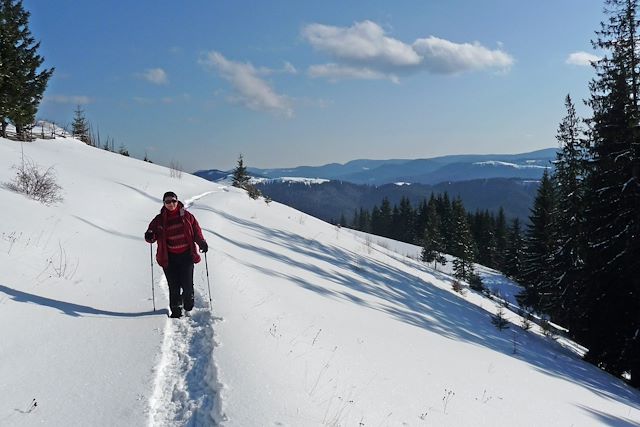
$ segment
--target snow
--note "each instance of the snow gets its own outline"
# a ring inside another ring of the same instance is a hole
[[[640,421],[640,392],[580,359],[578,349],[542,336],[538,328],[523,332],[518,314],[507,310],[506,317],[514,323],[501,333],[491,324],[490,315],[498,310],[498,302],[468,289],[464,296],[452,291],[449,265],[434,270],[418,261],[419,248],[335,227],[283,205],[250,199],[243,191],[186,174],[172,179],[169,169],[86,146],[70,138],[23,143],[25,156],[43,167],[54,166],[65,200],[49,207],[0,186],[4,207],[0,236],[0,426],[224,425],[229,426],[413,425],[462,426],[556,426],[637,425]],[[212,306],[209,300],[205,260],[195,268],[196,306],[192,318],[170,319],[166,317],[167,296],[166,281],[159,266],[153,264],[156,312],[152,307],[150,247],[141,236],[161,205],[161,194],[174,190],[199,221],[210,247],[207,259]],[[15,173],[11,166],[20,162],[21,143],[0,139],[0,183],[7,183]],[[493,270],[480,271],[510,302],[517,286]]]
[[[299,183],[308,185],[317,184],[322,184],[331,181],[327,179],[317,178],[293,177],[264,178],[256,177],[252,177],[251,182],[255,184],[262,183],[271,183],[275,182],[292,183]]]
[[[547,169],[550,167],[544,166],[531,164],[524,164],[526,165],[512,163],[508,162],[498,161],[485,161],[481,162],[477,162],[473,163],[474,165],[485,166],[503,166],[512,168],[517,169],[533,169],[531,168],[540,169]],[[525,162],[530,163],[530,161]]]

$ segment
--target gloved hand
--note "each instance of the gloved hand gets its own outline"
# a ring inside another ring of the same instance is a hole
[[[155,233],[151,230],[149,230],[145,233],[144,237],[146,242],[150,243],[154,242],[156,239]]]
[[[200,251],[204,253],[207,253],[208,251],[208,246],[207,242],[203,240],[203,241],[199,243]]]

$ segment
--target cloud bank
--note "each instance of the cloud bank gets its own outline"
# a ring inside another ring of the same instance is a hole
[[[596,55],[582,51],[571,53],[568,57],[565,62],[568,64],[580,66],[590,66],[592,62],[602,59]]]
[[[382,27],[374,22],[366,20],[345,28],[325,25],[315,23],[305,26],[302,31],[302,37],[316,49],[329,55],[334,61],[326,64],[310,66],[308,73],[311,77],[321,77],[333,80],[350,78],[361,79],[388,79],[397,83],[398,76],[423,71],[439,74],[452,74],[489,69],[506,71],[513,65],[514,59],[502,49],[491,50],[477,42],[460,44],[432,36],[415,40],[411,45],[388,36]]]
[[[262,74],[269,74],[269,69],[256,69],[251,63],[242,63],[229,60],[217,51],[211,51],[200,59],[200,63],[216,70],[219,75],[230,82],[235,91],[235,95],[231,100],[241,104],[251,109],[259,111],[267,111],[283,115],[287,117],[293,117],[293,112],[291,102],[286,96],[280,95],[264,80],[259,76]],[[285,65],[285,68],[289,68],[288,73],[292,70]]]

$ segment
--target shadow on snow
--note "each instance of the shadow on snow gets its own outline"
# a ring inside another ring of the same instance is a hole
[[[519,353],[513,354],[513,333],[501,333],[491,323],[489,313],[461,297],[428,282],[417,276],[387,264],[381,263],[355,252],[324,243],[282,230],[268,228],[255,223],[209,207],[200,206],[196,209],[212,212],[250,231],[264,242],[264,246],[256,246],[228,238],[212,230],[202,228],[217,238],[247,251],[306,271],[320,278],[342,286],[342,290],[328,289],[310,279],[274,269],[258,264],[258,257],[243,257],[239,259],[227,254],[238,262],[263,273],[291,281],[322,296],[347,300],[378,311],[384,312],[400,321],[434,332],[453,340],[460,340],[486,347],[526,362],[548,375],[562,378],[584,386],[600,395],[640,409],[640,393],[625,385],[623,381],[614,377],[583,361],[574,354],[545,338],[524,331],[518,326],[511,324],[511,331],[515,331]],[[425,266],[415,267],[439,280],[451,279],[448,275],[433,271]],[[292,254],[300,254],[310,258],[308,263],[284,254],[289,250]],[[367,301],[357,293],[377,297],[377,301]],[[276,245],[281,249],[268,249]]]
[[[27,303],[32,303],[38,305],[45,306],[57,309],[67,315],[74,317],[81,317],[84,315],[90,315],[110,317],[116,317],[129,318],[159,315],[168,315],[167,309],[160,309],[155,311],[135,312],[120,312],[97,309],[89,306],[81,305],[53,299],[13,289],[6,286],[0,285],[0,291],[9,296],[13,301]]]

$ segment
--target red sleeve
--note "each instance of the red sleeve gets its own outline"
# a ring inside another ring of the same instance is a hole
[[[192,227],[194,235],[194,239],[199,245],[199,242],[205,242],[201,228],[195,216],[191,215],[192,219]]]
[[[153,232],[156,237],[154,240],[148,243],[153,243],[157,240],[158,232],[158,227],[160,215],[157,215],[149,224],[147,230],[149,230]]]

